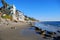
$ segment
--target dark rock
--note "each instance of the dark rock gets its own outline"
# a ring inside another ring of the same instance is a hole
[[[51,32],[47,31],[48,34],[52,35],[57,34],[55,32]]]
[[[60,33],[59,29],[57,32]]]
[[[60,40],[60,36],[56,37],[54,37],[53,40]]]
[[[46,37],[51,37],[51,35],[45,34]]]
[[[37,27],[35,27],[35,30],[41,30]]]
[[[11,27],[11,29],[17,29],[15,27]]]

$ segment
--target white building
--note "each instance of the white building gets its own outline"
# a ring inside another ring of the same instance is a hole
[[[20,21],[24,21],[24,17],[25,18],[22,12],[15,9],[17,8],[13,5],[10,6],[7,7],[7,8],[10,12],[9,11],[9,15],[11,15],[13,20]]]
[[[15,15],[16,11],[16,7],[13,5],[11,5],[7,7],[7,10],[9,10],[9,13],[7,14],[11,15],[13,20],[16,20],[16,13]]]
[[[17,17],[19,21],[24,21],[25,17],[23,13],[21,11],[17,11],[17,15],[18,13]]]

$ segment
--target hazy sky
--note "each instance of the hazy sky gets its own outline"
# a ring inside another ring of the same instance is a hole
[[[56,21],[60,21],[60,0],[6,0],[6,2],[8,2],[10,4],[14,4],[18,10],[22,10],[20,11],[24,12],[24,14],[28,16],[33,17],[42,21],[54,21],[52,20]],[[0,5],[1,7],[1,2]]]

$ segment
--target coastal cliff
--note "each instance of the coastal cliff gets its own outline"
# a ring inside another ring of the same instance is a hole
[[[1,0],[1,2],[3,6],[1,8],[0,6],[0,11],[1,15],[0,13],[1,17],[2,18],[7,19],[13,21],[24,21],[22,22],[29,21],[38,21],[34,18],[26,16],[28,15],[23,15],[25,14],[21,11],[17,9],[16,9],[15,5],[7,4],[9,3],[5,2],[5,0]]]

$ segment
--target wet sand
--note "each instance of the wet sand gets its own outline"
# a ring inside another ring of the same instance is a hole
[[[38,34],[36,34],[35,30],[30,30],[30,28],[31,28],[29,24],[25,23],[9,23],[11,24],[6,25],[8,24],[0,24],[0,40],[49,40],[51,39],[46,39],[42,38],[42,36]],[[10,28],[13,27],[12,29]]]

